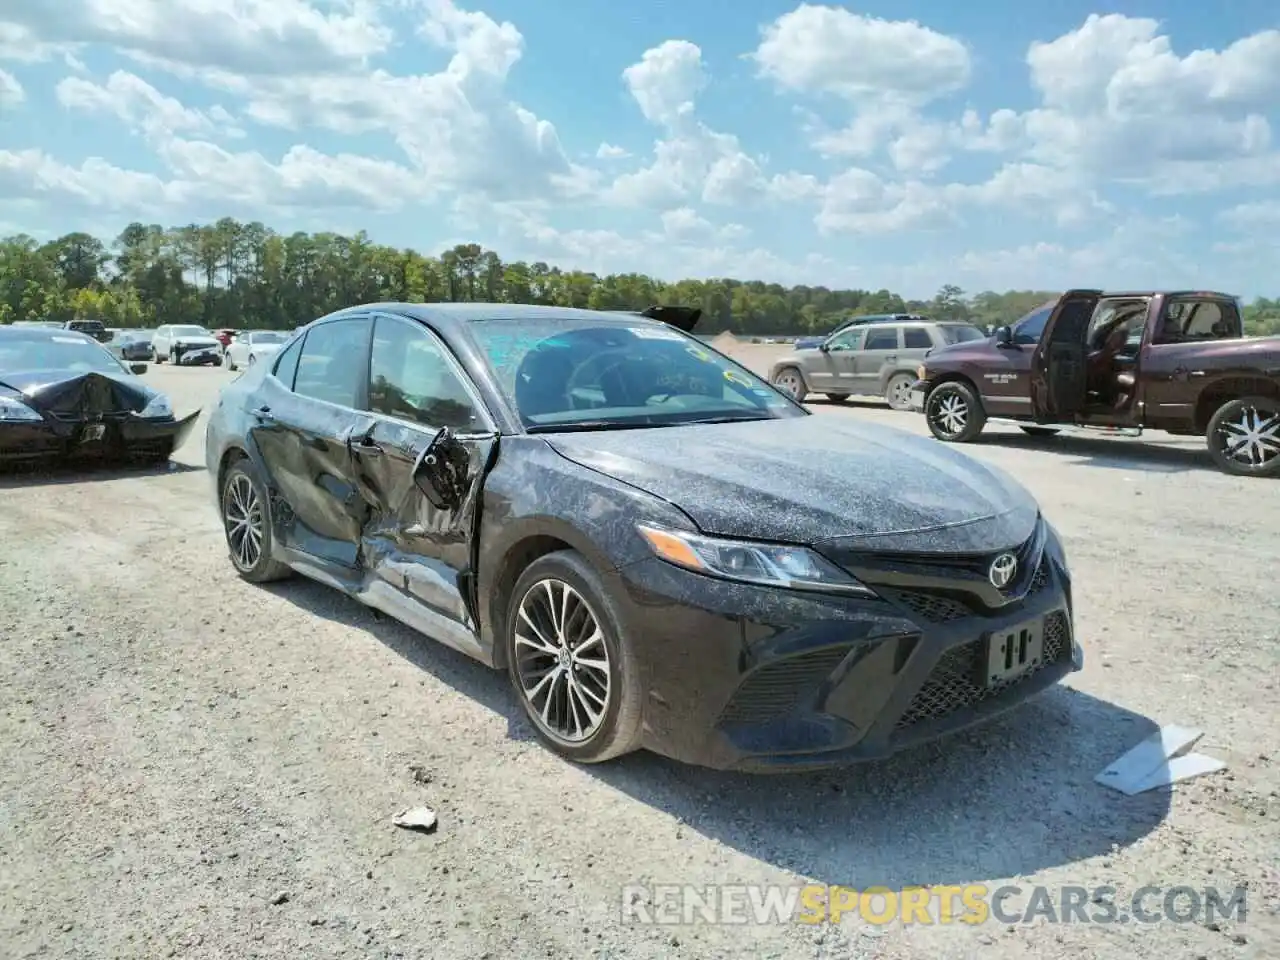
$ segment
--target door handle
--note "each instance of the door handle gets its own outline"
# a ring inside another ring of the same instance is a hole
[[[887,361],[897,361],[897,354],[890,354],[886,355],[884,359]]]
[[[266,422],[275,422],[277,418],[275,416],[271,411],[269,406],[264,405],[254,411],[254,415],[260,420]]]
[[[366,437],[362,437],[352,442],[350,446],[352,451],[357,454],[363,456],[374,456],[382,454],[384,451],[382,447],[370,438]]]

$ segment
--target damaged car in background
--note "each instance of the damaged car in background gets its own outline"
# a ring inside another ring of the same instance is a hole
[[[203,365],[222,366],[223,348],[221,343],[213,334],[203,327],[195,325],[164,325],[157,328],[151,339],[156,363],[170,361],[176,365]]]
[[[190,433],[200,412],[176,420],[168,396],[147,386],[140,378],[147,365],[138,363],[127,366],[90,336],[76,332],[33,327],[0,327],[0,464],[50,460],[125,460],[137,462],[165,462]]]
[[[300,329],[275,357],[224,388],[207,427],[206,457],[231,563],[251,583],[300,572],[508,674],[515,694],[540,740],[567,759],[594,764],[644,747],[692,764],[743,770],[805,769],[879,757],[989,719],[1053,685],[1084,662],[1074,631],[1071,581],[1062,543],[1028,492],[999,469],[900,430],[815,416],[753,373],[689,335],[701,311],[670,307],[638,314],[490,304],[377,304],[341,310]]]

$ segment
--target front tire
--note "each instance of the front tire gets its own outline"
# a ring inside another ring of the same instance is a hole
[[[264,583],[289,577],[292,572],[288,566],[272,558],[274,542],[266,487],[251,459],[242,458],[227,469],[223,479],[220,501],[224,532],[232,564],[243,579],[253,583]]]
[[[898,411],[909,411],[911,406],[911,389],[916,378],[907,374],[896,374],[887,381],[884,396],[891,409]]]
[[[799,368],[792,366],[787,366],[778,371],[772,382],[775,387],[791,396],[798,403],[803,403],[808,394],[808,389],[803,376]]]
[[[543,556],[531,564],[519,578],[511,594],[504,630],[508,669],[515,691],[540,740],[558,755],[578,763],[594,765],[639,749],[643,698],[641,668],[624,625],[598,574],[578,552],[565,550]]]
[[[1231,401],[1222,405],[1213,415],[1206,431],[1206,440],[1209,451],[1216,465],[1226,473],[1239,476],[1272,477],[1280,475],[1280,399],[1254,396]]]
[[[968,384],[958,381],[947,381],[935,387],[929,394],[925,403],[926,422],[934,437],[945,442],[962,443],[971,442],[983,431],[987,416],[975,392]]]

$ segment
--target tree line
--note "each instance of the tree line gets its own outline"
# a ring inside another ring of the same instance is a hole
[[[727,279],[663,281],[638,273],[601,275],[534,262],[508,261],[476,244],[461,244],[434,256],[371,242],[366,234],[304,233],[281,234],[259,223],[224,218],[212,224],[171,227],[133,222],[109,242],[80,231],[43,243],[23,234],[0,240],[0,321],[96,319],[111,327],[152,327],[168,323],[198,323],[210,328],[290,329],[346,305],[379,301],[477,301],[543,304],[611,310],[638,310],[660,303],[700,306],[705,313],[699,331],[759,336],[822,333],[849,316],[898,312],[921,313],[940,320],[968,321],[988,328],[1014,321],[1055,293],[1030,290],[967,292],[948,284],[928,301],[908,300],[888,290],[844,290]],[[1246,329],[1253,334],[1280,334],[1280,299],[1260,298],[1246,308]]]

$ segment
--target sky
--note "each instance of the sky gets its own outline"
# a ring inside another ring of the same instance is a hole
[[[1247,297],[1280,295],[1273,271],[1280,248],[1280,11],[1272,0],[1205,4],[1182,0],[1129,0],[1118,10],[1070,0],[1045,7],[1002,0],[962,4],[903,0],[833,6],[754,0],[559,0],[539,4],[506,0],[122,0],[5,0],[0,6],[0,234],[26,232],[43,239],[80,229],[111,239],[131,220],[178,225],[230,216],[284,230],[367,231],[372,240],[433,254],[460,242],[477,242],[509,259],[541,260],[568,269],[647,273],[665,279],[728,277],[930,296],[945,283],[966,289],[1215,288]]]

